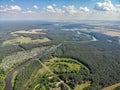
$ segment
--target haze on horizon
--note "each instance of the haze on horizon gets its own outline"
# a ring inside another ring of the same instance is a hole
[[[59,0],[61,1],[55,0],[20,0],[0,0],[0,19],[3,20],[54,20],[52,21],[57,20],[120,20],[120,0]]]

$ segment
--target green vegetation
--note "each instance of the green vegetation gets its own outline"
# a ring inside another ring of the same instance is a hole
[[[14,85],[14,90],[28,89],[31,90],[55,90],[53,89],[58,90],[71,90],[71,88],[75,88],[76,87],[78,82],[75,83],[73,79],[75,79],[76,75],[78,76],[77,74],[79,74],[79,76],[78,78],[82,76],[83,74],[83,73],[87,75],[89,75],[85,73],[85,72],[89,73],[88,68],[86,71],[86,67],[84,65],[77,61],[73,59],[67,58],[51,58],[51,59],[46,61],[42,63],[41,61],[37,61],[39,60],[34,61],[27,66],[21,71],[20,71],[16,77]],[[61,71],[54,64],[57,64],[59,62],[63,62],[59,65],[61,65]],[[65,68],[63,63],[65,63],[69,68],[65,69],[68,70],[64,72]],[[87,87],[88,83],[85,83],[84,86],[82,85],[84,88]],[[62,74],[64,74],[66,78],[65,79],[61,78],[62,76]],[[57,73],[56,71],[55,73],[54,68],[59,70],[58,71]],[[70,78],[72,79],[69,79],[72,74],[74,76],[72,77]],[[74,84],[75,86],[73,87],[70,85]],[[82,81],[80,80],[82,83],[83,79],[82,78]],[[65,75],[68,74],[70,75]],[[74,70],[73,68],[74,66]],[[82,69],[83,68],[85,69]],[[76,80],[77,82],[77,79]]]
[[[67,58],[53,58],[45,62],[47,66],[49,66],[53,72],[57,74],[64,73],[78,73],[83,70],[85,74],[85,69],[89,74],[89,71],[87,71],[89,69],[86,70],[86,68],[86,67],[77,61],[73,59]]]
[[[46,48],[47,47],[44,47],[40,48],[35,48],[31,50],[27,51],[21,51],[13,54],[5,57],[5,58],[2,59],[2,63],[0,64],[0,68],[4,69],[5,71],[13,67],[14,66],[16,65],[14,64],[22,63],[22,62],[31,58],[34,56],[35,56],[43,52]]]
[[[86,81],[86,82],[76,86],[74,90],[84,90],[85,88],[90,86],[90,81]]]
[[[120,87],[120,83],[116,83],[116,84],[106,87],[103,89],[101,90],[117,90],[118,87]],[[119,89],[118,88],[118,90],[119,90]]]
[[[14,87],[15,79],[18,73],[17,71],[15,72],[14,72],[11,82],[12,83],[12,87]]]
[[[39,89],[44,90],[49,90],[53,89],[52,90],[56,88],[56,89],[60,88],[66,88],[66,90],[67,90],[67,86],[63,83],[65,82],[60,82],[60,79],[53,73],[46,68],[48,67],[43,65],[45,64],[39,63],[41,62],[37,60],[35,61],[34,61],[27,66],[21,71],[20,71],[15,80],[14,89],[15,90],[21,90],[25,89],[34,90],[41,90]],[[62,84],[62,87],[61,86]]]
[[[83,75],[84,79],[90,81],[91,81],[91,83],[90,87],[87,87],[86,90],[99,90],[105,87],[110,86],[110,85],[120,81],[119,73],[118,72],[120,71],[119,68],[119,63],[120,56],[119,58],[120,50],[119,45],[115,43],[108,43],[104,41],[96,41],[98,42],[81,43],[77,42],[71,43],[73,42],[66,42],[58,49],[57,50],[54,55],[57,56],[62,57],[66,57],[73,58],[81,62],[86,66],[88,67],[91,73],[90,76]],[[65,78],[65,76],[66,75],[61,75],[64,76],[64,77],[61,78]],[[77,77],[76,75],[76,79],[79,80]],[[75,76],[74,74],[73,76]]]
[[[13,86],[14,90],[23,90],[29,88],[28,85],[29,87],[30,83],[32,83],[34,79],[34,76],[32,75],[34,75],[38,72],[41,67],[42,67],[38,61],[35,61],[33,62],[27,66],[21,71],[20,70],[19,75],[18,73],[15,80],[14,87]]]
[[[119,87],[117,87],[113,90],[120,90],[120,85]]]
[[[3,90],[5,86],[5,82],[4,81],[5,77],[5,73],[3,69],[0,68],[0,90]]]
[[[52,58],[44,62],[46,65],[47,66],[53,71],[53,73],[57,74],[59,78],[65,82],[70,88],[74,89],[78,83],[81,84],[84,79],[84,76],[87,76],[85,77],[89,76],[90,72],[89,74],[89,69],[85,66],[76,60],[75,59],[67,58],[60,58],[54,57],[56,58]]]
[[[31,40],[33,39],[29,37],[19,36],[21,37],[17,37],[13,39],[7,40],[3,42],[3,45],[14,45],[21,44],[26,43],[24,44],[33,43],[41,43],[51,41],[49,39],[45,37],[41,39]]]

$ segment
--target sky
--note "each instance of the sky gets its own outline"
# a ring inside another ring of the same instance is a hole
[[[120,0],[0,0],[0,20],[54,20],[52,21],[57,20],[55,21],[62,20],[70,20],[68,21],[77,20],[120,20]]]

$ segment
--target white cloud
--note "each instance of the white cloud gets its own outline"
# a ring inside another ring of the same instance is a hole
[[[90,10],[86,7],[80,7],[80,11],[85,12],[89,12]]]
[[[103,2],[98,2],[95,6],[96,11],[97,10],[106,11],[116,11],[116,9],[113,4],[112,4],[110,0],[106,0],[106,1],[102,3]]]
[[[19,6],[15,5],[13,6],[8,6],[10,7],[6,6],[2,6],[0,10],[0,12],[12,12],[21,11],[23,9]]]
[[[74,13],[75,15],[78,11],[75,7],[74,5],[69,5],[71,6],[62,6],[64,7],[66,12],[73,15]]]
[[[8,10],[13,11],[21,11],[22,10],[21,7],[20,7],[16,5],[14,6],[10,6],[8,9]]]
[[[50,20],[79,20],[83,19],[84,21],[84,19],[89,20],[120,20],[120,5],[114,5],[110,2],[112,1],[106,1],[102,3],[97,3],[96,10],[91,10],[87,7],[81,7],[77,8],[77,7],[73,5],[65,6],[61,6],[61,7],[56,5],[56,3],[54,6],[54,4],[46,6],[42,12],[42,10],[40,11],[35,10],[35,9],[40,8],[36,5],[35,5],[31,8],[35,8],[32,10],[28,9],[31,7],[22,9],[20,6],[16,5],[9,6],[7,5],[0,5],[0,18],[10,18],[10,19],[15,17],[19,19],[21,18],[26,19],[32,18],[33,19]],[[116,11],[112,9],[114,9],[115,7]],[[108,12],[105,12],[106,11]]]
[[[46,7],[46,11],[50,12],[55,13],[55,10],[53,6],[50,5]]]
[[[120,12],[120,4],[119,4],[114,7],[116,7],[116,11],[119,12]]]
[[[65,14],[72,15],[76,14],[85,13],[90,11],[87,7],[83,7],[77,8],[73,5],[68,6],[64,6],[61,8],[54,7],[53,5],[50,5],[48,6],[44,9],[48,12],[56,14]]]
[[[61,9],[57,8],[55,8],[55,10],[57,14],[61,14],[65,13],[65,11]]]
[[[40,8],[36,5],[34,5],[33,7],[34,9],[38,9]]]
[[[64,12],[64,10],[57,8],[56,8],[51,5],[47,6],[45,9],[47,12],[59,14],[63,14]]]
[[[81,7],[78,9],[73,5],[69,5],[71,6],[63,6],[65,9],[66,13],[73,15],[76,14],[85,13],[91,11],[86,7]]]

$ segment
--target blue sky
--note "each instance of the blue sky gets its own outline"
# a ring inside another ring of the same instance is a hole
[[[120,0],[0,0],[0,18],[3,19],[25,19],[27,16],[27,19],[59,19],[63,19],[67,17],[67,19],[89,19],[92,15],[91,19],[94,19],[95,16],[95,19],[108,19],[119,20],[120,18],[119,13],[120,15]],[[97,15],[94,15],[93,16],[96,12]],[[108,17],[109,14],[109,18],[105,18]],[[29,16],[28,14],[29,12]],[[110,16],[111,14],[111,18]],[[74,18],[75,17],[77,18]]]
[[[41,7],[45,7],[47,5],[56,4],[60,6],[65,5],[75,5],[76,7],[83,6],[87,6],[92,9],[97,2],[104,2],[104,0],[14,0],[14,2],[13,2],[10,0],[0,0],[0,4],[3,5],[19,5],[23,7],[24,8],[30,7],[35,4]],[[115,4],[120,4],[120,0],[112,0],[112,3]]]

